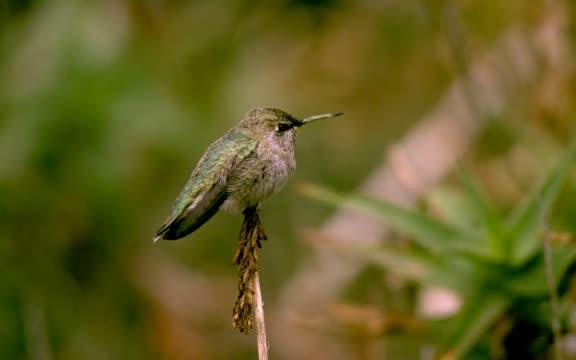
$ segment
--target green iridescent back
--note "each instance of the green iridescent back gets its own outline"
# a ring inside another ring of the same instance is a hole
[[[257,137],[251,136],[249,129],[244,127],[237,127],[232,129],[209,147],[193,171],[187,183],[175,201],[170,215],[162,227],[157,232],[156,236],[162,236],[166,239],[182,237],[198,228],[212,216],[226,198],[226,179],[231,170],[254,150],[258,143]]]

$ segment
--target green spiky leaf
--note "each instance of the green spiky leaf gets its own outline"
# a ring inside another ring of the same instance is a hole
[[[483,250],[477,246],[478,242],[468,240],[473,235],[464,233],[458,229],[430,218],[420,213],[403,208],[388,202],[373,199],[360,195],[345,195],[316,185],[306,184],[300,186],[300,191],[307,196],[331,204],[348,207],[368,214],[377,217],[393,227],[413,237],[414,241],[429,251],[446,255],[446,252],[457,251],[467,251],[484,254]]]
[[[458,314],[452,321],[451,326],[443,339],[440,349],[440,358],[452,358],[456,359],[463,358],[487,331],[506,310],[509,305],[509,300],[506,296],[496,293],[492,293],[489,288],[480,292],[481,287],[478,292],[466,299],[463,307]]]
[[[504,281],[500,283],[505,289],[516,296],[529,297],[548,297],[548,281],[546,277],[545,262],[543,256],[539,256],[527,269],[521,268],[514,274],[505,278],[501,277]],[[570,265],[576,261],[576,247],[572,246],[552,245],[552,272],[554,277],[558,282],[565,273]]]
[[[504,258],[506,251],[506,245],[503,234],[503,224],[500,218],[493,208],[490,205],[485,195],[481,193],[481,192],[468,171],[461,167],[459,173],[460,178],[466,189],[472,204],[474,210],[481,222],[484,237],[485,237],[490,247],[490,251],[496,258]]]
[[[420,249],[410,248],[404,248],[388,245],[375,248],[365,249],[348,249],[355,255],[395,273],[425,285],[436,285],[450,288],[461,293],[465,293],[471,289],[471,284],[470,279],[473,275],[469,263],[463,262],[457,262],[453,257],[446,257],[436,256]]]
[[[576,143],[571,146],[569,150],[556,168],[551,171],[541,184],[518,210],[513,215],[509,224],[509,231],[506,238],[509,242],[512,258],[512,262],[516,264],[521,264],[534,256],[541,246],[541,238],[538,234],[542,229],[546,217],[553,202],[556,197],[572,163],[576,152]]]

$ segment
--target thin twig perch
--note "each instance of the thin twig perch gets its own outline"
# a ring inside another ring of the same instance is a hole
[[[265,327],[264,311],[258,272],[258,249],[261,248],[261,242],[267,239],[256,208],[249,208],[244,211],[244,217],[236,254],[234,260],[234,265],[238,266],[239,271],[238,294],[234,307],[233,314],[233,323],[234,327],[239,329],[241,333],[247,333],[252,327],[254,322],[256,323],[257,339],[259,360],[268,360],[268,346]]]
[[[263,303],[261,292],[258,272],[256,272],[253,280],[255,292],[254,297],[255,303],[254,316],[256,325],[259,360],[268,360],[268,345],[266,333],[265,322]]]

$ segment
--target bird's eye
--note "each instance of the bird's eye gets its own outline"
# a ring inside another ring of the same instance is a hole
[[[276,127],[276,132],[281,133],[286,131],[292,128],[293,127],[291,124],[283,123],[279,123]]]

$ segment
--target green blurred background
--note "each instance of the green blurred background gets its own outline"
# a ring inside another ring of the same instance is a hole
[[[299,194],[296,184],[305,180],[348,192],[356,190],[374,170],[386,164],[390,147],[408,137],[436,111],[454,82],[464,77],[476,62],[498,56],[509,31],[538,36],[533,50],[511,45],[515,57],[538,55],[517,85],[506,70],[498,78],[507,93],[489,92],[498,105],[483,112],[481,99],[475,108],[483,122],[473,132],[460,133],[461,127],[445,133],[446,143],[461,142],[460,148],[437,148],[438,153],[449,152],[464,163],[498,210],[505,214],[558,161],[575,130],[575,80],[572,56],[574,8],[570,2],[505,0],[428,1],[424,0],[287,0],[283,1],[165,0],[0,0],[0,359],[247,359],[256,357],[254,338],[238,334],[231,326],[231,310],[235,295],[236,270],[231,265],[241,217],[221,213],[186,240],[152,245],[151,238],[204,149],[253,107],[273,106],[301,116],[340,110],[346,115],[300,131],[297,143],[298,170],[284,190],[264,205],[262,217],[270,239],[264,246],[261,258],[263,289],[268,313],[273,314],[287,291],[285,287],[313,254],[331,251],[310,246],[301,229],[318,228],[336,211]],[[337,346],[341,358],[431,358],[436,343],[420,331],[401,330],[399,335],[380,334],[361,341],[358,333],[337,329],[364,326],[342,320],[329,323],[332,331],[323,335],[322,346]],[[350,279],[330,302],[393,314],[396,308],[413,309],[411,301],[419,287],[388,276],[389,269],[370,267]],[[571,174],[551,215],[550,228],[568,238],[576,231],[576,187]],[[435,215],[433,201],[444,201],[439,191],[461,189],[452,164],[439,175],[441,181],[418,194],[417,208]],[[313,356],[278,344],[284,341],[279,317],[270,315],[272,358],[322,358],[322,348]],[[314,335],[326,329],[288,324],[292,331]],[[434,168],[436,156],[418,151],[427,167]],[[533,357],[550,355],[551,346],[540,346]],[[513,327],[504,321],[497,329],[508,335]],[[506,350],[489,352],[493,358],[506,358]],[[563,331],[567,343],[573,342],[569,325]],[[547,27],[562,26],[562,38]],[[462,93],[476,89],[472,78]],[[447,116],[459,122],[458,108]]]

